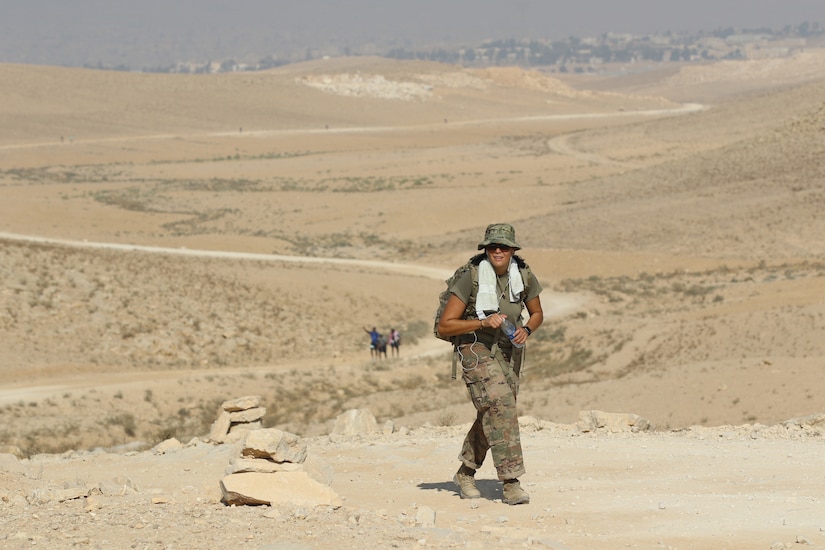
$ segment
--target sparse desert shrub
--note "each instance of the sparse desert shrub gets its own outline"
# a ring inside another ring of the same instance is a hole
[[[374,371],[386,371],[390,370],[390,365],[383,362],[378,361],[371,364],[367,366],[367,369]]]
[[[137,425],[135,417],[132,413],[124,412],[119,414],[107,417],[102,423],[106,426],[121,426],[125,434],[130,437],[134,437],[137,432]]]
[[[401,404],[395,401],[390,407],[390,412],[389,417],[404,417],[407,413]]]
[[[153,433],[151,437],[153,445],[170,439],[175,438],[180,440],[181,437],[179,433],[178,426],[171,425],[169,426],[163,426]]]
[[[405,379],[401,380],[399,383],[399,387],[403,389],[411,389],[420,388],[425,386],[425,381],[423,377],[418,375]]]
[[[439,412],[436,418],[435,425],[440,426],[452,426],[456,419],[456,415],[455,411],[448,409],[444,409]]]
[[[544,342],[561,343],[565,341],[565,334],[568,328],[564,325],[555,325],[551,323],[546,323],[531,335],[531,339],[535,342]]]

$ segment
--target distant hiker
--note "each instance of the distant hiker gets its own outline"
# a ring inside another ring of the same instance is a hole
[[[539,295],[543,289],[525,262],[514,253],[521,248],[515,239],[515,230],[510,224],[492,224],[487,227],[484,239],[478,246],[483,252],[470,259],[470,267],[453,280],[449,288],[450,294],[437,324],[437,336],[444,338],[451,337],[461,362],[464,381],[477,412],[476,419],[465,438],[459,458],[462,463],[454,477],[461,499],[482,497],[475,483],[474,475],[481,466],[489,449],[499,478],[503,483],[503,502],[512,505],[529,503],[529,495],[521,488],[518,478],[526,474],[519,432],[518,415],[516,403],[525,341],[543,323],[543,313]],[[502,324],[506,318],[517,326],[511,340],[503,333]],[[525,306],[530,316],[522,326],[521,314]]]
[[[362,328],[366,333],[370,335],[370,353],[371,357],[378,357],[378,343],[380,334],[374,326],[371,331],[366,328]]]
[[[390,331],[389,342],[392,351],[391,352],[392,356],[396,357],[400,355],[400,349],[399,351],[400,343],[400,335],[399,331],[392,327]]]
[[[387,358],[387,349],[388,339],[385,334],[379,334],[377,345],[378,357],[382,357]]]

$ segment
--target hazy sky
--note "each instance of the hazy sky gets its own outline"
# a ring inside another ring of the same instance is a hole
[[[155,50],[182,48],[194,41],[207,45],[215,52],[226,50],[223,55],[262,55],[277,47],[322,48],[331,45],[357,47],[371,43],[409,48],[478,43],[488,39],[588,37],[610,32],[651,33],[655,32],[708,31],[727,27],[779,29],[807,21],[825,25],[825,0],[380,0],[0,0],[0,61],[37,62],[22,57],[36,51],[42,58],[72,51],[98,48],[97,56],[127,55],[130,49],[155,46]]]

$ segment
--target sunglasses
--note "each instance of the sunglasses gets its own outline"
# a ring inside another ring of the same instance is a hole
[[[511,246],[499,244],[490,244],[486,246],[486,250],[489,252],[493,252],[497,249],[501,250],[503,252],[509,252],[512,248]]]

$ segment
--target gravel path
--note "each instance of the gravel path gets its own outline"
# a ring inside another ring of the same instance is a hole
[[[693,428],[677,432],[580,432],[575,425],[561,425],[521,418],[528,473],[521,481],[532,496],[529,505],[509,507],[500,503],[500,487],[489,464],[477,473],[482,499],[461,501],[451,480],[465,426],[397,431],[388,435],[308,438],[309,456],[334,468],[332,487],[345,503],[340,508],[262,507],[225,507],[220,501],[219,481],[235,449],[232,445],[213,446],[197,440],[159,455],[159,451],[119,454],[100,451],[37,456],[22,462],[3,454],[0,471],[0,544],[5,548],[197,548],[304,549],[537,547],[541,548],[613,550],[617,548],[768,549],[825,544],[825,517],[822,513],[825,480],[820,467],[825,441],[808,425]]]

